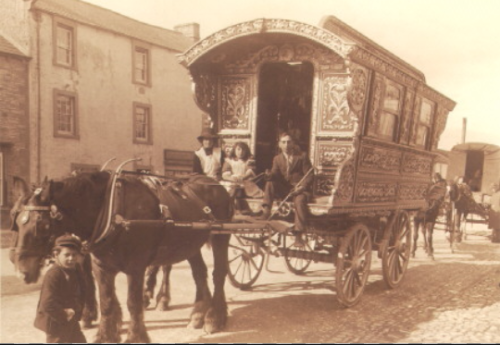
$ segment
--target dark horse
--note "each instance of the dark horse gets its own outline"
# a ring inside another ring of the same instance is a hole
[[[48,232],[51,221],[49,214],[49,209],[45,210],[34,205],[29,199],[30,190],[24,180],[18,177],[14,177],[14,184],[13,193],[16,199],[13,207],[11,210],[11,230],[13,235],[10,256],[11,261],[14,262],[16,257],[24,257],[25,260],[35,260],[27,264],[33,266],[40,265],[41,268],[44,263],[44,256],[48,257],[55,242],[55,236],[49,236],[46,245],[37,248],[33,247],[37,255],[32,255],[28,252],[16,247],[18,241],[19,227],[18,220],[23,228],[28,227],[34,228],[38,235],[44,232]],[[78,268],[82,272],[83,280],[85,284],[85,294],[84,307],[82,315],[82,328],[90,328],[93,321],[97,321],[97,305],[95,281],[92,275],[91,256],[87,253],[79,263]],[[29,284],[37,282],[39,275],[39,271],[36,271],[32,274],[25,274],[24,281]],[[21,215],[19,220],[16,218]]]
[[[488,219],[488,211],[483,205],[476,202],[468,185],[464,183],[460,183],[460,178],[459,183],[455,183],[451,185],[450,190],[450,198],[453,202],[455,214],[454,220],[454,227],[458,233],[457,242],[460,242],[464,231],[462,231],[462,221],[466,223],[467,217],[470,214],[476,214],[486,220]]]
[[[430,258],[434,259],[433,236],[434,227],[444,201],[447,192],[446,181],[442,178],[440,174],[436,173],[434,175],[434,183],[427,192],[426,197],[429,206],[418,211],[414,218],[414,243],[412,252],[412,256],[415,257],[419,232],[421,226],[424,239],[424,248],[427,254]]]
[[[81,173],[58,182],[48,181],[43,183],[41,192],[32,194],[27,201],[32,205],[49,206],[56,215],[57,224],[50,226],[49,235],[57,235],[65,229],[69,229],[83,240],[89,242],[93,260],[93,272],[99,288],[101,318],[96,342],[119,342],[122,314],[115,290],[115,277],[120,272],[126,273],[128,280],[128,295],[127,304],[130,314],[130,319],[127,342],[150,342],[144,322],[143,289],[145,270],[150,265],[170,265],[187,259],[191,266],[196,286],[195,306],[191,316],[190,326],[197,328],[205,327],[206,332],[211,333],[223,329],[227,320],[227,307],[224,290],[224,285],[227,272],[227,252],[230,235],[218,235],[212,237],[212,247],[214,255],[214,292],[213,299],[207,283],[207,268],[202,258],[200,249],[210,236],[209,230],[195,230],[166,227],[160,222],[145,222],[140,226],[127,227],[118,222],[108,227],[103,226],[107,218],[107,199],[109,195],[111,175],[107,172]],[[194,176],[183,185],[169,184],[159,198],[140,178],[133,176],[119,176],[117,186],[119,197],[116,203],[119,216],[126,220],[163,220],[161,205],[167,206],[170,216],[177,221],[194,221],[207,220],[207,214],[212,214],[214,219],[228,221],[232,218],[231,198],[225,189],[210,178],[203,176]],[[39,257],[34,248],[47,245],[47,238],[36,232],[36,228],[19,223],[19,234],[16,248],[29,254],[16,255],[15,261],[19,271],[26,276],[36,276],[40,270]],[[107,233],[102,233],[104,228],[110,229]]]

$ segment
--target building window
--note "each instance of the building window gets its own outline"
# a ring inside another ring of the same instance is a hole
[[[416,129],[415,143],[417,146],[426,147],[431,130],[432,119],[434,106],[433,103],[423,98],[417,124]]]
[[[150,85],[150,51],[148,48],[134,44],[133,49],[133,82],[144,85]]]
[[[76,94],[64,91],[54,90],[54,136],[61,137],[78,138],[78,133],[77,100]]]
[[[72,68],[76,68],[76,27],[67,22],[56,19],[54,22],[54,64],[61,66]]]
[[[141,144],[152,144],[152,138],[151,131],[152,127],[151,122],[151,108],[149,105],[137,103],[134,103],[134,117],[133,121],[134,125],[134,142]]]
[[[399,128],[401,109],[401,100],[403,93],[401,87],[391,82],[387,82],[385,90],[385,94],[383,100],[378,132],[379,137],[391,141],[396,141],[397,129]]]

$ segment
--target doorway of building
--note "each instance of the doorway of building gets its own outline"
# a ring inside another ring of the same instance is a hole
[[[468,184],[473,192],[480,191],[482,186],[482,177],[483,171],[482,171],[484,164],[484,151],[470,150],[472,151],[467,151],[466,159],[465,172],[465,179]]]
[[[310,62],[288,63],[282,63],[267,63],[262,66],[259,77],[258,106],[256,140],[256,148],[255,152],[257,173],[271,168],[273,158],[278,152],[278,137],[281,132],[286,131],[292,135],[297,143],[297,148],[305,152],[309,152],[311,129],[312,94],[314,74],[314,67]]]

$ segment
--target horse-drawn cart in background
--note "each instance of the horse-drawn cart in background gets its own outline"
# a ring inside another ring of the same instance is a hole
[[[200,108],[210,117],[214,128],[218,131],[223,149],[228,151],[236,141],[246,141],[255,154],[258,174],[271,167],[279,132],[286,129],[299,130],[298,145],[308,154],[315,168],[313,199],[309,204],[310,218],[307,232],[300,235],[249,219],[236,223],[231,244],[230,277],[234,285],[247,288],[254,283],[263,267],[265,255],[272,253],[284,256],[288,267],[295,273],[302,273],[312,261],[336,264],[337,297],[343,305],[350,306],[358,302],[368,277],[373,249],[382,260],[384,281],[392,288],[400,285],[408,264],[411,240],[410,218],[413,212],[425,206],[424,194],[430,182],[435,152],[449,112],[456,106],[453,101],[426,85],[424,74],[336,18],[331,16],[323,19],[319,27],[283,19],[259,19],[238,24],[219,31],[200,41],[179,57],[182,64],[188,68],[193,80],[195,99]],[[293,210],[285,202],[273,219],[286,219]],[[247,200],[254,211],[259,211],[262,199]]]
[[[467,224],[488,224],[488,213],[490,206],[490,198],[492,194],[494,185],[500,183],[498,171],[500,167],[500,147],[492,144],[471,142],[455,145],[451,150],[449,156],[449,164],[447,174],[447,180],[455,180],[461,177],[463,180],[463,188],[459,190],[458,198],[463,198],[455,203],[455,211],[456,217],[454,221],[465,238],[467,235]]]

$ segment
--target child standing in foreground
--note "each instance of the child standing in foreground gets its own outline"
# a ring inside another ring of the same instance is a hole
[[[64,235],[56,239],[53,254],[56,263],[47,271],[43,282],[34,325],[37,328],[45,332],[47,337],[46,343],[86,343],[86,339],[80,328],[79,321],[82,315],[84,296],[84,286],[82,278],[77,270],[77,261],[81,253],[81,241],[76,237],[69,235]]]

